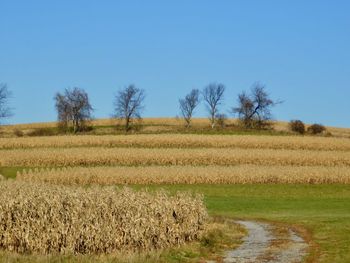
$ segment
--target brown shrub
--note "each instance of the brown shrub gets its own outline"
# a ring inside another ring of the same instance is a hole
[[[152,194],[145,192],[136,192],[126,188],[117,191],[113,188],[92,187],[87,189],[41,184],[5,181],[0,184],[0,249],[22,253],[32,253],[49,254],[53,253],[66,254],[90,254],[111,253],[121,251],[145,251],[179,245],[199,238],[205,225],[207,214],[201,198],[181,193],[169,197],[163,191]]]
[[[300,134],[304,134],[305,132],[305,124],[300,120],[291,120],[289,123],[289,129],[293,132],[295,132]]]
[[[24,135],[23,131],[18,129],[15,129],[13,132],[16,137],[23,137]]]
[[[320,134],[326,131],[326,130],[325,126],[324,126],[320,124],[314,124],[307,128],[308,133],[315,134],[313,135],[317,134]]]

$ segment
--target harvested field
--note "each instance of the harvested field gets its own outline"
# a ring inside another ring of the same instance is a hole
[[[123,135],[87,136],[60,136],[38,137],[6,138],[0,138],[0,149],[12,149],[16,148],[23,149],[29,148],[72,147],[115,147],[162,148],[230,148],[253,149],[313,150],[332,151],[350,151],[350,139],[342,138],[328,138],[292,136],[259,136],[245,135],[233,136],[225,135],[192,135],[170,134],[161,134],[157,135]]]
[[[0,164],[4,166],[64,166],[93,165],[128,165],[132,166],[139,165],[192,165],[196,166],[203,165],[233,165],[246,164],[261,165],[265,166],[270,165],[318,166],[350,166],[350,153],[341,151],[312,151],[257,149],[196,149],[178,149],[116,148],[43,148],[39,149],[26,149],[4,150],[0,151]]]
[[[187,166],[164,166],[142,167],[80,167],[57,169],[38,169],[20,172],[17,175],[16,180],[32,182],[46,182],[55,184],[80,185],[98,184],[102,185],[125,184],[232,184],[249,184],[253,183],[266,184],[280,183],[293,184],[350,184],[350,169],[347,167],[317,167],[269,166],[239,165],[241,166],[230,166],[226,167],[220,166],[199,167]]]
[[[102,254],[124,251],[145,251],[179,245],[199,238],[204,228],[207,214],[200,196],[194,197],[188,194],[179,193],[174,196],[168,196],[164,192],[150,193],[140,191],[136,192],[129,189],[116,190],[112,188],[93,187],[88,189],[23,182],[13,182],[8,181],[0,183],[0,248],[5,250],[22,253],[59,254]]]
[[[14,188],[9,180],[0,183],[0,223],[0,231],[7,231],[5,235],[0,234],[1,240],[0,250],[45,254],[105,254],[114,255],[116,251],[147,251],[160,248],[159,253],[187,241],[195,240],[201,235],[206,215],[201,199],[186,196],[175,201],[176,197],[158,197],[144,192],[121,196],[119,191],[113,194],[114,189],[95,185],[131,184],[134,189],[142,190],[144,185],[153,191],[160,188],[171,189],[172,193],[186,189],[205,194],[205,201],[210,214],[229,215],[238,218],[258,218],[276,221],[288,220],[290,224],[306,225],[316,233],[312,238],[322,245],[322,250],[332,258],[336,255],[342,255],[333,244],[347,244],[346,227],[348,215],[347,189],[339,184],[350,184],[350,151],[349,140],[345,138],[312,137],[308,136],[207,135],[154,134],[150,135],[88,136],[65,136],[7,139],[0,139],[0,171],[6,178],[17,176]],[[11,215],[27,219],[15,224],[10,222]],[[176,208],[181,210],[181,216],[176,213],[176,219],[169,211]],[[125,241],[120,239],[125,233],[130,238]],[[327,200],[327,190],[332,192],[332,197]],[[166,262],[172,261],[173,256],[168,254]],[[166,228],[165,224],[174,224],[173,228]],[[346,251],[346,245],[340,245],[340,249]],[[201,240],[190,245],[203,244]],[[169,229],[173,232],[167,240]],[[323,241],[326,234],[330,241]],[[108,207],[110,201],[114,208]],[[27,172],[21,171],[27,166]],[[335,215],[338,219],[333,224]],[[84,190],[80,186],[89,187]],[[71,228],[64,227],[71,224]]]

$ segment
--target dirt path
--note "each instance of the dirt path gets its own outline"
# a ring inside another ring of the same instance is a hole
[[[254,263],[252,262],[261,263],[297,263],[302,262],[304,257],[305,257],[308,246],[306,242],[294,231],[288,228],[279,228],[271,224],[252,221],[237,221],[235,222],[242,225],[247,229],[248,233],[242,245],[236,249],[231,251],[227,251],[224,256],[223,262],[228,263]]]

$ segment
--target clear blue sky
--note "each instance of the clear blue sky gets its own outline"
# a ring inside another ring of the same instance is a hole
[[[273,98],[284,100],[284,104],[275,108],[274,117],[280,120],[301,119],[307,122],[318,122],[328,125],[350,127],[350,1],[346,0],[240,0],[165,0],[113,1],[63,0],[57,1],[41,0],[0,0],[0,82],[6,82],[14,94],[11,102],[15,115],[6,123],[15,123],[49,121],[56,119],[53,97],[57,91],[76,86],[87,90],[95,110],[94,117],[109,117],[113,110],[113,95],[120,89],[131,83],[147,91],[145,117],[178,116],[178,99],[186,94],[192,88],[201,88],[213,81],[224,83],[227,88],[222,111],[226,113],[235,104],[238,93],[249,88],[256,80],[264,83]],[[197,116],[205,116],[205,110],[202,105],[197,111]]]

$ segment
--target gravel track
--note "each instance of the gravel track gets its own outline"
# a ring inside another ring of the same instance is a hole
[[[308,246],[304,239],[297,234],[294,230],[288,229],[287,233],[283,236],[277,236],[274,234],[275,226],[271,224],[253,221],[236,221],[234,222],[240,224],[246,228],[248,233],[246,237],[245,237],[241,246],[234,250],[225,252],[224,259],[219,262],[230,263],[301,263],[306,255]],[[207,263],[213,263],[216,261],[207,261]]]

